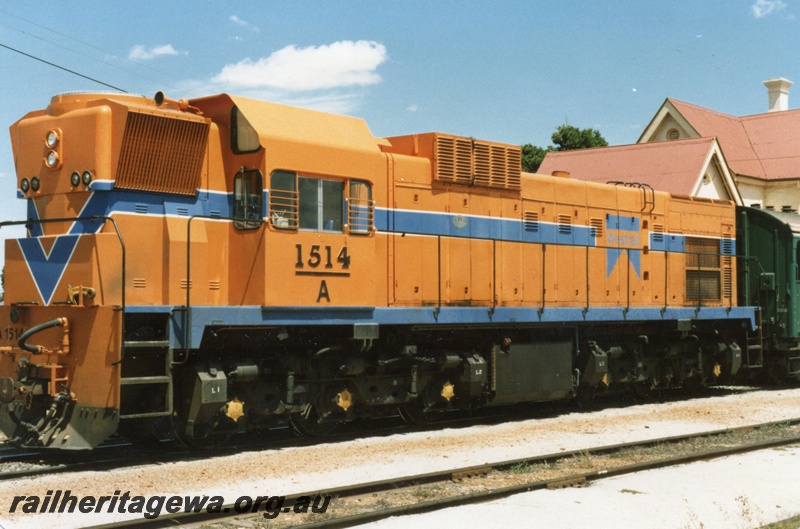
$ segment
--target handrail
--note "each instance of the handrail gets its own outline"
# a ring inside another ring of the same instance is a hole
[[[437,276],[438,298],[438,302],[437,306],[434,310],[434,319],[438,321],[438,316],[441,310],[442,302],[442,275],[441,252],[441,234],[437,238]]]
[[[646,212],[651,214],[655,207],[655,189],[650,185],[645,183],[635,182],[611,181],[607,181],[608,185],[620,186],[639,189],[643,192],[643,205],[640,211],[644,213],[649,205],[650,209]],[[648,190],[650,194],[650,200],[648,200]]]
[[[204,219],[230,221],[243,220],[232,217],[224,217],[220,215],[216,215],[197,214],[189,217],[187,223],[186,267],[186,302],[185,309],[186,315],[185,319],[184,340],[184,352],[187,359],[190,351],[189,345],[190,343],[191,321],[191,292],[192,288],[191,277],[191,224],[194,219]],[[260,225],[259,229],[267,225],[266,219],[260,218],[259,221]],[[255,231],[251,229],[245,231]]]

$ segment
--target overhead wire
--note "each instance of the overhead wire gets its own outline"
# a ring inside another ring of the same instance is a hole
[[[158,80],[147,77],[120,66],[65,46],[60,43],[51,41],[43,37],[13,26],[0,22],[0,26],[6,27],[12,30],[42,41],[46,43],[87,58],[143,79],[161,84],[169,88],[177,89],[177,88]],[[38,23],[0,9],[0,13],[16,19],[87,47],[101,52],[112,57],[116,57],[116,55],[109,51],[87,42],[81,40]],[[178,78],[129,58],[120,57],[122,60],[160,75],[176,79]],[[26,53],[9,47],[10,46],[3,46],[45,63],[81,76],[90,79],[90,78]],[[101,82],[99,83],[110,88],[111,85]],[[90,80],[98,82],[95,78]]]
[[[0,43],[0,47],[4,48],[43,63],[91,81],[124,93],[128,92],[123,89],[75,71],[45,60],[4,44]]]

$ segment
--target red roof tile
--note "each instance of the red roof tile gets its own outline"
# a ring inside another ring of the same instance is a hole
[[[765,178],[771,180],[775,179],[800,178],[800,110],[788,110],[750,116],[740,118],[747,133],[764,170]]]
[[[729,166],[737,174],[768,180],[800,178],[800,110],[779,111],[753,115],[739,118],[673,99],[667,99],[692,126],[700,136],[715,136],[724,152]]]
[[[571,177],[579,180],[605,183],[611,181],[620,181],[628,183],[645,183],[658,190],[679,194],[690,194],[705,167],[705,162],[714,144],[715,138],[699,138],[695,139],[628,145],[600,148],[554,152],[548,153],[538,171],[539,174],[550,174],[554,171],[568,171]]]

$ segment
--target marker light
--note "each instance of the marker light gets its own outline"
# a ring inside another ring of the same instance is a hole
[[[72,187],[76,187],[80,184],[81,180],[81,174],[76,171],[71,174],[71,178],[70,179]]]
[[[40,181],[38,177],[34,176],[31,180],[30,184],[31,188],[34,192],[39,190],[40,186]]]
[[[27,193],[29,191],[30,187],[30,183],[28,179],[27,178],[23,178],[20,183],[20,187],[23,193]]]
[[[82,180],[84,185],[87,186],[91,183],[92,179],[92,173],[89,171],[84,171],[82,174]]]

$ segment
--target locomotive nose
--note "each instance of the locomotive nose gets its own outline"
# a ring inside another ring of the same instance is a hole
[[[15,388],[15,383],[13,379],[9,377],[0,378],[0,400],[4,403],[9,403],[13,401],[15,397],[16,393]]]

